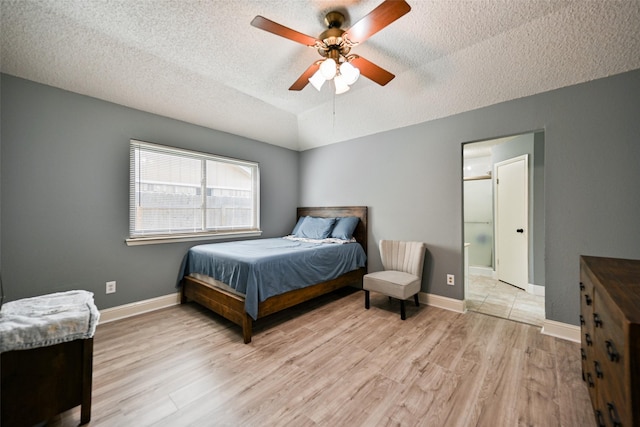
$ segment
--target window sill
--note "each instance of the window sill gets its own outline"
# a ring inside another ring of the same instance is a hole
[[[133,246],[159,244],[169,243],[188,242],[210,240],[230,239],[234,238],[255,237],[261,236],[262,231],[242,231],[238,232],[233,232],[217,233],[190,235],[186,234],[182,235],[160,236],[140,237],[125,239],[127,246]]]

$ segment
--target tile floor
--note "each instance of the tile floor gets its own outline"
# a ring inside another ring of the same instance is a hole
[[[545,316],[544,296],[537,296],[503,282],[482,275],[469,275],[469,291],[466,300],[467,309],[478,312],[542,327]]]

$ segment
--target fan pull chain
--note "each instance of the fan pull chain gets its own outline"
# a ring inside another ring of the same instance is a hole
[[[337,94],[333,93],[333,111],[332,130],[333,142],[335,142],[336,137],[335,133],[335,129],[336,111],[336,95]]]

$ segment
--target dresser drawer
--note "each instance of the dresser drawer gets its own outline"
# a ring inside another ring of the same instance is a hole
[[[593,401],[597,398],[596,393],[596,376],[593,362],[595,357],[593,312],[594,302],[594,286],[588,275],[588,273],[582,265],[581,268],[581,280],[579,285],[581,306],[580,315],[581,341],[582,376],[587,385],[591,400]]]
[[[596,302],[592,315],[594,345],[593,346],[597,353],[601,353],[607,361],[616,366],[624,367],[625,363],[623,354],[627,344],[625,337],[624,324],[625,321],[622,315],[606,294],[596,288],[595,293]],[[621,375],[625,371],[620,371]]]
[[[599,409],[603,412],[607,425],[614,426],[623,425],[631,425],[630,420],[631,403],[629,393],[625,389],[627,385],[626,372],[626,342],[624,334],[624,319],[618,309],[604,292],[595,288],[595,298],[598,304],[594,306],[594,351],[595,355],[594,368],[596,372],[596,385]]]
[[[630,408],[627,402],[621,401],[619,396],[612,395],[612,390],[606,387],[597,386],[598,391],[597,410],[600,410],[606,426],[617,427],[634,426],[631,421],[630,414]]]
[[[581,314],[593,311],[594,297],[594,284],[589,272],[586,266],[581,266],[580,277],[580,288]]]
[[[607,351],[597,346],[593,363],[593,370],[595,378],[595,386],[590,394],[595,408],[601,411],[607,421],[605,425],[616,426],[633,426],[630,422],[631,401],[629,395],[626,391],[625,373],[625,369],[621,362],[623,357],[616,361],[609,360]]]

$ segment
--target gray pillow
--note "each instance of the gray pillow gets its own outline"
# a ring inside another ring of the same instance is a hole
[[[331,233],[331,237],[344,240],[350,240],[357,225],[359,221],[359,217],[339,217]]]
[[[303,222],[307,217],[305,216],[301,216],[298,220],[291,233],[291,234],[295,236],[297,233]]]
[[[305,218],[295,235],[297,237],[315,239],[324,239],[330,236],[336,220],[335,218],[321,218],[309,216]]]

